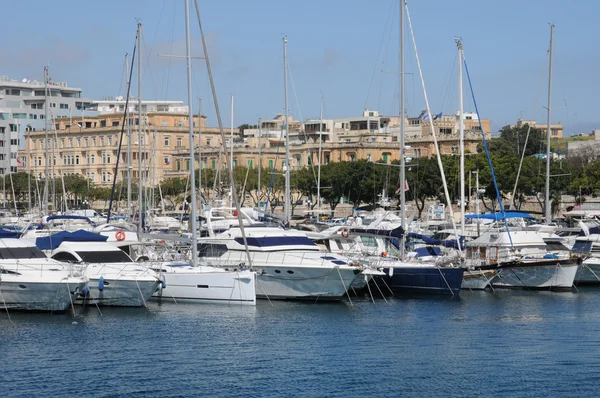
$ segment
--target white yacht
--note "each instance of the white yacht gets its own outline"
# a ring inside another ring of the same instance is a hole
[[[274,227],[248,226],[245,230],[248,252],[246,252],[240,227],[234,227],[211,238],[199,238],[198,243],[199,265],[223,266],[226,270],[238,270],[248,266],[248,255],[250,256],[252,268],[258,272],[256,280],[256,293],[258,298],[285,299],[341,300],[363,268],[360,264],[351,262],[348,258],[335,254],[321,251],[317,245],[302,232],[293,230],[286,230]]]
[[[166,286],[154,293],[154,297],[164,300],[185,301],[205,303],[213,303],[251,305],[256,305],[256,293],[255,289],[256,273],[246,269],[240,269],[226,270],[220,267],[202,266],[193,266],[190,261],[186,261],[189,253],[180,253],[167,249],[164,245],[121,242],[112,242],[126,252],[140,264],[151,269],[160,274],[162,279]]]
[[[63,311],[69,308],[72,304],[85,290],[88,280],[78,269],[66,264],[50,259],[34,245],[28,241],[17,239],[0,239],[0,308],[41,311]]]
[[[490,282],[494,288],[514,288],[537,289],[570,290],[572,286],[581,261],[579,257],[573,256],[567,251],[561,250],[555,250],[547,244],[542,235],[534,231],[504,231],[499,230],[486,232],[476,239],[467,243],[465,265],[468,269],[480,271],[493,270],[498,272]]]
[[[77,231],[73,233],[64,232],[36,241],[37,246],[42,249],[47,249],[48,255],[53,259],[78,265],[85,276],[89,277],[89,294],[85,298],[81,297],[79,301],[85,300],[93,304],[112,306],[145,306],[147,300],[160,288],[163,283],[156,272],[133,261],[128,255],[112,244],[105,242],[106,237],[84,231]]]

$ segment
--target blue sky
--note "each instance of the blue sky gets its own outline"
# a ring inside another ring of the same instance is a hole
[[[295,0],[227,0],[215,1],[199,0],[223,119],[229,126],[229,94],[235,93],[235,125],[257,122],[258,117],[269,118],[283,111],[282,35],[288,35],[290,113],[297,119],[318,116],[322,91],[325,99],[325,118],[358,116],[366,106],[387,115],[398,113],[398,35],[399,13],[397,0]],[[493,132],[520,117],[546,121],[549,22],[556,23],[553,92],[553,122],[562,121],[567,133],[589,132],[600,125],[596,95],[600,80],[598,72],[600,46],[595,29],[600,8],[599,1],[517,0],[492,1],[470,0],[419,0],[410,2],[409,6],[432,112],[454,113],[457,109],[456,52],[453,36],[461,36],[481,116],[492,120]],[[84,96],[91,98],[125,94],[124,53],[132,51],[137,18],[144,24],[144,51],[143,98],[187,100],[184,59],[158,57],[158,53],[184,55],[184,21],[183,0],[105,0],[101,2],[20,0],[3,3],[3,22],[0,26],[0,74],[16,78],[43,79],[43,65],[49,65],[52,78],[84,89]],[[418,114],[424,104],[411,41],[407,33],[406,80],[407,109],[410,115]],[[203,97],[209,125],[217,125],[204,60],[195,60],[194,65],[194,97]],[[197,23],[192,12],[192,53],[202,55]],[[473,110],[472,100],[465,93],[465,111]]]

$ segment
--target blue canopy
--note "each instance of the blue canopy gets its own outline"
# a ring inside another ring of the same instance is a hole
[[[358,228],[350,228],[350,232],[358,234],[364,234],[389,237],[400,238],[404,235],[404,231],[401,226],[391,230],[380,229]]]
[[[20,238],[21,234],[21,233],[17,231],[4,229],[0,229],[0,238],[4,239],[5,238]]]
[[[465,219],[484,219],[493,220],[497,221],[512,218],[520,218],[533,219],[536,218],[527,213],[514,211],[504,212],[504,216],[502,213],[498,213],[482,214],[478,215],[474,214],[469,214],[465,215]]]
[[[409,233],[407,237],[414,239],[418,239],[426,243],[426,244],[453,248],[458,249],[458,244],[456,239],[442,240],[436,239],[425,235],[414,233]],[[462,249],[465,246],[464,237],[460,236],[459,239]]]
[[[78,230],[73,232],[64,231],[45,237],[36,238],[36,246],[41,250],[55,250],[63,241],[80,242],[106,241],[109,237],[83,230]]]

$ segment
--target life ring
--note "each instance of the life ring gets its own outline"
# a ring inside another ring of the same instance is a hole
[[[349,232],[347,228],[343,228],[341,232],[342,237],[346,239],[347,237],[348,239],[349,233]]]
[[[115,236],[117,241],[121,241],[125,240],[125,234],[123,230],[119,229],[118,231],[117,229]]]

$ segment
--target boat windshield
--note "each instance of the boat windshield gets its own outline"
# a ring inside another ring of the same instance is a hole
[[[125,253],[120,250],[118,251],[78,251],[77,254],[81,257],[83,262],[92,263],[118,263],[133,262],[129,256]]]
[[[4,260],[13,259],[35,259],[39,258],[42,259],[47,257],[41,250],[36,247],[18,247],[10,248],[8,247],[0,248],[0,259]]]

